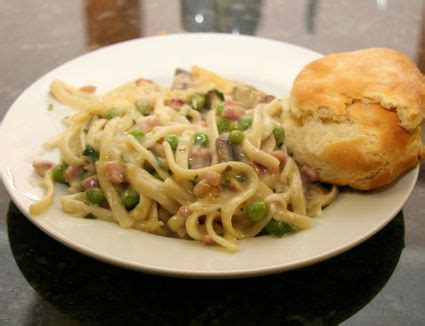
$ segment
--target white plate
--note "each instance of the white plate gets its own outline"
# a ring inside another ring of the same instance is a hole
[[[65,215],[61,210],[58,202],[43,215],[35,218],[29,217],[28,208],[34,199],[40,197],[42,193],[32,172],[31,161],[41,154],[40,146],[42,142],[62,130],[61,118],[72,111],[57,104],[53,111],[47,111],[49,83],[56,78],[75,85],[95,84],[100,92],[109,90],[125,82],[142,76],[164,83],[170,83],[175,67],[187,68],[195,64],[212,70],[229,77],[250,83],[277,96],[287,95],[295,76],[305,64],[319,57],[318,53],[286,43],[252,37],[217,34],[183,34],[148,38],[126,42],[86,54],[59,67],[42,77],[28,88],[14,103],[3,120],[0,136],[0,159],[2,179],[8,192],[21,211],[39,228],[62,243],[82,253],[115,265],[151,273],[184,277],[209,278],[225,278],[253,276],[284,271],[308,265],[334,256],[356,245],[371,236],[387,224],[402,207],[414,187],[419,169],[414,169],[386,189],[369,193],[343,192],[327,210],[323,216],[316,219],[312,228],[282,239],[266,236],[240,241],[240,252],[232,254],[216,247],[208,247],[196,242],[162,237],[134,230],[122,229],[114,224],[98,221],[79,219]]]

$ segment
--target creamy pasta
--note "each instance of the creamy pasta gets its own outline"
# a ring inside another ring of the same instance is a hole
[[[285,103],[250,86],[226,79],[198,67],[193,67],[191,71],[177,70],[172,87],[164,87],[144,78],[132,81],[102,96],[96,95],[94,86],[76,88],[58,80],[52,82],[50,92],[56,100],[77,110],[76,114],[65,119],[65,131],[44,144],[47,149],[59,148],[62,162],[36,161],[32,164],[37,173],[43,176],[42,184],[46,190],[45,197],[30,206],[30,214],[39,215],[52,204],[56,183],[68,185],[69,194],[60,199],[64,211],[75,216],[114,222],[125,228],[133,228],[156,234],[195,240],[208,244],[217,244],[231,251],[238,251],[238,240],[266,233],[279,236],[310,227],[312,223],[311,217],[317,216],[337,195],[337,187],[328,188],[315,182],[315,171],[306,166],[299,167],[286,150],[283,130],[281,125]]]

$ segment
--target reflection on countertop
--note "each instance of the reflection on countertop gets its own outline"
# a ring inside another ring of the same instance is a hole
[[[150,324],[187,324],[191,325],[220,324],[252,325],[261,324],[327,325],[342,322],[366,305],[381,289],[390,277],[398,261],[404,245],[404,220],[402,212],[387,226],[374,237],[357,247],[339,256],[316,265],[295,271],[264,277],[234,280],[190,280],[159,277],[117,268],[97,261],[77,253],[60,244],[44,234],[33,225],[11,203],[8,214],[8,233],[13,255],[22,273],[34,289],[48,302],[75,321],[87,324],[102,322],[128,324],[139,322]]]

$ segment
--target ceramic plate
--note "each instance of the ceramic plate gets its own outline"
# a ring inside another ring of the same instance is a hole
[[[252,37],[217,34],[181,34],[139,39],[104,48],[84,55],[65,64],[46,74],[29,87],[14,103],[4,118],[0,133],[0,159],[2,179],[7,190],[19,209],[39,228],[60,242],[84,254],[115,265],[151,273],[181,277],[218,278],[247,277],[284,271],[312,264],[336,255],[358,244],[374,234],[388,223],[402,207],[414,187],[419,169],[414,169],[388,188],[368,193],[344,192],[326,209],[322,217],[316,218],[312,228],[281,239],[266,236],[240,241],[240,252],[229,253],[217,247],[203,245],[194,241],[167,238],[134,230],[123,229],[111,223],[69,217],[61,211],[57,195],[55,204],[41,216],[33,218],[28,214],[28,207],[35,200],[41,197],[42,191],[38,186],[38,179],[32,171],[31,162],[43,153],[39,147],[44,141],[62,130],[61,119],[74,111],[58,104],[50,112],[47,108],[51,100],[48,96],[49,83],[54,79],[60,79],[74,85],[97,84],[99,93],[105,92],[123,83],[142,76],[168,85],[171,81],[175,67],[189,68],[195,64],[214,71],[227,77],[246,82],[277,96],[287,95],[295,76],[303,66],[322,55],[313,51],[286,43]],[[57,153],[49,153],[54,158],[58,159]]]

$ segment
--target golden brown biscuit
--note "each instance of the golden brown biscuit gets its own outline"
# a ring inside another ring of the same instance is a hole
[[[300,115],[312,114],[316,117],[322,117],[340,121],[344,120],[346,116],[345,107],[357,100],[367,103],[377,103],[388,109],[396,111],[402,126],[407,129],[414,129],[421,123],[424,115],[425,101],[425,82],[424,77],[413,63],[403,54],[394,50],[383,48],[372,48],[358,51],[330,54],[307,65],[296,78],[291,93],[291,103],[295,114]]]
[[[392,182],[400,175],[417,164],[423,154],[420,125],[425,107],[425,79],[412,62],[403,55],[391,49],[368,49],[358,51],[328,55],[307,65],[300,73],[294,82],[284,122],[287,147],[299,164],[305,164],[315,169],[321,181],[341,185],[348,185],[356,189],[367,190],[383,186]]]

